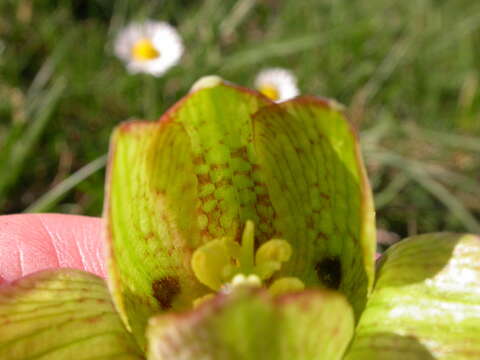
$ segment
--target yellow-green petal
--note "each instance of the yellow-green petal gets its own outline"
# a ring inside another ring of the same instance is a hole
[[[355,133],[338,106],[329,101],[311,97],[301,97],[284,103],[263,108],[254,115],[254,137],[261,174],[267,188],[274,214],[268,221],[275,230],[278,236],[288,241],[293,250],[292,258],[283,266],[279,276],[294,276],[299,278],[308,286],[321,286],[337,289],[345,294],[352,304],[357,318],[364,307],[373,282],[374,273],[375,233],[374,211],[371,192],[361,158]]]
[[[341,360],[353,333],[354,322],[352,309],[341,294],[328,291],[308,291],[276,298],[265,292],[242,288],[227,296],[222,295],[201,305],[195,311],[182,314],[165,314],[151,318],[147,334],[149,341],[148,360],[196,360],[200,359],[219,360]]]
[[[144,331],[148,318],[158,312],[191,308],[193,300],[206,294],[209,290],[197,280],[191,266],[191,257],[196,249],[210,240],[227,236],[238,241],[248,218],[257,221],[254,186],[264,192],[263,187],[254,185],[256,174],[252,141],[251,114],[270,102],[261,95],[215,81],[212,86],[192,92],[165,114],[159,122],[129,122],[118,127],[112,136],[104,212],[109,284],[115,304],[128,328],[132,330],[140,345],[145,346]]]
[[[79,359],[108,359],[141,360],[143,357],[132,336],[126,330],[114,308],[104,281],[92,274],[70,269],[46,270],[23,278],[11,284],[0,286],[0,359],[7,360],[45,359],[52,360]]]
[[[184,309],[190,307],[193,299],[205,294],[206,290],[196,279],[190,266],[191,249],[201,243],[197,225],[192,219],[196,219],[196,179],[193,173],[192,155],[190,149],[190,141],[184,129],[178,124],[131,122],[118,127],[112,137],[105,209],[108,281],[115,304],[126,325],[133,333],[141,346],[145,346],[144,333],[147,320],[153,313],[175,309]]]
[[[347,360],[397,360],[410,359],[475,360],[480,358],[480,236],[440,233],[422,235],[407,239],[390,248],[382,258],[374,291],[360,320]]]

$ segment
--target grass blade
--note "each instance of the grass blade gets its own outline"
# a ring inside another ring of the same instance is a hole
[[[76,186],[93,174],[105,167],[107,160],[107,155],[103,155],[84,166],[54,187],[38,199],[32,204],[24,210],[25,213],[44,212],[48,211],[51,207],[59,201],[62,197]]]
[[[480,224],[467,208],[453,195],[448,190],[444,185],[434,179],[425,169],[425,167],[416,162],[412,161],[401,156],[388,151],[383,151],[381,152],[369,154],[371,158],[390,166],[395,167],[405,172],[414,180],[434,196],[448,208],[462,223],[466,228],[469,231],[480,233]]]
[[[66,86],[66,82],[64,78],[59,78],[46,93],[43,98],[40,105],[31,122],[26,129],[23,135],[14,141],[6,158],[0,165],[0,172],[3,176],[0,179],[0,208],[4,200],[5,195],[11,185],[14,184],[25,165],[28,157],[32,152],[45,129],[55,110]]]

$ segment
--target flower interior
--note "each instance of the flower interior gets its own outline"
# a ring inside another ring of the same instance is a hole
[[[241,286],[256,286],[269,285],[269,291],[274,295],[279,295],[284,293],[303,290],[304,286],[303,282],[295,277],[282,277],[272,281],[273,274],[280,270],[283,263],[290,259],[292,252],[292,248],[286,240],[280,239],[272,239],[262,244],[255,253],[254,222],[249,220],[246,224],[240,244],[228,237],[216,239],[205,244],[194,252],[191,263],[194,273],[200,282],[216,292],[230,293],[234,288]],[[214,296],[214,294],[208,294],[194,301],[195,306]]]

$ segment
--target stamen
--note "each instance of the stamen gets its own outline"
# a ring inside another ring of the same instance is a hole
[[[213,298],[214,298],[215,294],[212,293],[208,293],[210,294],[207,294],[194,300],[193,303],[193,307],[195,308],[199,306],[209,300]]]
[[[293,277],[283,277],[285,278],[280,278],[274,281],[272,285],[269,287],[269,291],[273,296],[277,296],[292,292],[302,291],[305,287],[302,281],[297,278]]]
[[[275,272],[281,269],[283,263],[290,259],[293,250],[287,241],[280,239],[273,239],[263,243],[255,253],[254,248],[254,223],[249,219],[246,223],[242,238],[241,245],[229,238],[222,238],[213,240],[198,248],[193,254],[191,263],[194,274],[200,282],[216,292],[228,293],[240,286],[250,286],[257,287],[262,286],[262,280],[266,281],[272,277]],[[275,280],[269,290],[274,295],[304,289],[303,281],[293,277],[286,277]],[[195,306],[211,297],[207,295],[194,301]]]
[[[196,250],[192,257],[191,264],[194,272],[199,281],[213,290],[218,291],[225,282],[229,280],[231,274],[226,271],[230,267],[237,262],[238,257],[240,253],[240,245],[237,243],[227,238],[221,238],[210,241]]]
[[[288,261],[291,256],[292,252],[291,246],[287,241],[280,239],[271,239],[265,243],[260,246],[256,253],[255,261],[256,265],[256,272],[260,277],[262,279],[267,279],[271,277],[274,272],[278,271],[281,267],[281,263]]]
[[[252,273],[254,266],[254,224],[252,220],[247,220],[244,231],[242,237],[241,253],[240,264],[241,272],[247,274]]]

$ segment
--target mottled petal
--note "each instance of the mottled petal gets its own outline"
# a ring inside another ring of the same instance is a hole
[[[360,320],[350,352],[346,359],[353,360],[453,359],[458,360],[475,360],[480,358],[480,237],[473,235],[444,234],[430,234],[413,237],[398,243],[387,250],[380,260],[377,282],[366,309]]]
[[[353,313],[348,303],[340,294],[328,291],[308,291],[287,295],[274,299],[266,293],[244,290],[235,292],[228,296],[219,296],[202,304],[195,311],[181,314],[160,315],[151,319],[148,330],[149,347],[147,356],[151,360],[194,360],[203,359],[214,360],[237,359],[287,360],[340,360],[352,336],[354,324]]]
[[[54,360],[75,359],[112,359],[139,360],[143,357],[132,336],[127,332],[113,306],[107,289],[103,280],[91,274],[75,270],[61,269],[57,270],[48,270],[25,277],[11,284],[0,287],[0,358],[7,360],[42,359]]]

